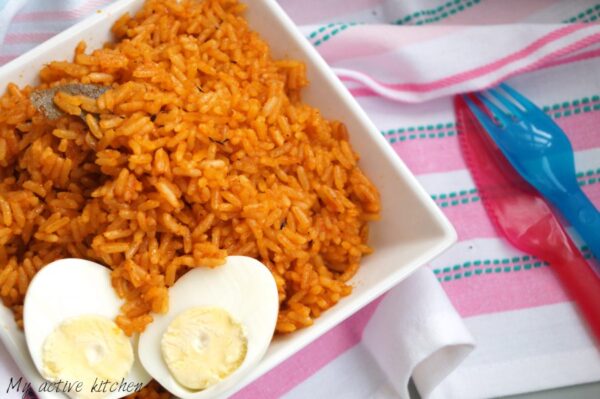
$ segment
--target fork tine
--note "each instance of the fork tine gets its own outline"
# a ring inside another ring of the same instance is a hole
[[[513,98],[519,104],[524,108],[530,110],[537,109],[537,106],[524,96],[514,89],[505,83],[502,83],[498,86],[501,88]]]
[[[509,124],[510,120],[509,116],[501,109],[497,106],[485,96],[480,93],[475,94],[479,100],[483,102],[488,109],[493,115],[495,117],[505,126]]]
[[[517,106],[508,98],[495,89],[491,89],[487,91],[495,98],[514,116],[520,119],[524,117],[524,112]]]
[[[475,103],[467,94],[462,96],[466,102],[469,108],[483,127],[490,135],[495,136],[495,132],[497,131],[498,127],[490,117],[477,105]]]

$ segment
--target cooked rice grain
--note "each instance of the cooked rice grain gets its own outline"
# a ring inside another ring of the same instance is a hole
[[[20,88],[10,84],[0,103],[0,298],[14,313],[20,325],[23,300],[29,280],[43,265],[60,258],[79,257],[102,263],[112,270],[112,281],[117,293],[127,301],[117,322],[127,334],[143,331],[154,313],[168,309],[168,287],[192,267],[218,267],[229,253],[256,257],[270,268],[278,285],[281,307],[276,331],[283,333],[311,325],[316,317],[352,291],[347,282],[357,270],[362,256],[372,251],[367,245],[368,222],[377,218],[380,208],[378,191],[357,166],[358,157],[349,144],[347,128],[342,123],[325,119],[318,110],[301,101],[301,90],[307,83],[305,65],[295,60],[273,60],[267,43],[251,30],[242,16],[245,6],[236,0],[148,0],[139,14],[121,17],[112,28],[116,42],[87,53],[84,42],[77,47],[73,62],[51,62],[40,71],[41,86]],[[85,111],[85,118],[66,116],[51,122],[35,110],[28,98],[32,90],[70,82],[112,84],[112,88],[96,101],[58,93],[54,103],[73,116]]]

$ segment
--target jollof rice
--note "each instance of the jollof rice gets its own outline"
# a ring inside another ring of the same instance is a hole
[[[367,245],[368,221],[376,219],[380,210],[379,193],[357,165],[358,157],[349,144],[345,124],[325,119],[318,110],[302,102],[299,94],[307,82],[303,62],[273,59],[266,43],[250,29],[241,15],[246,7],[235,0],[148,0],[142,10],[134,16],[125,15],[112,27],[116,42],[87,53],[84,42],[77,47],[73,62],[56,61],[40,70],[41,86],[20,88],[11,84],[0,100],[0,297],[22,324],[22,303],[30,280],[41,267],[58,258],[73,257],[89,259],[111,267],[114,289],[126,301],[116,322],[128,334],[142,331],[155,314],[168,309],[168,288],[191,267],[218,267],[229,253],[258,258],[270,268],[278,284],[281,307],[276,331],[286,333],[312,324],[314,319],[352,291],[347,281],[355,274],[362,256],[372,251]],[[60,93],[53,100],[68,115],[51,121],[35,110],[28,97],[33,90],[72,82],[93,83],[112,87],[97,100]],[[72,117],[83,112],[86,118]]]

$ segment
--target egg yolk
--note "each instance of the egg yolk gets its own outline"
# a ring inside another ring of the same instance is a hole
[[[240,367],[247,353],[247,339],[243,326],[234,320],[228,312],[222,308],[208,307],[198,307],[187,310],[176,317],[168,327],[161,340],[161,350],[163,358],[173,378],[184,387],[191,390],[203,390],[213,385],[227,377]]]
[[[43,346],[42,357],[43,366],[42,373],[45,378],[51,381],[60,381],[79,382],[83,383],[83,389],[76,396],[82,398],[97,398],[105,396],[109,393],[94,391],[93,386],[99,382],[107,381],[108,383],[119,382],[129,374],[134,362],[134,355],[131,342],[121,329],[111,320],[104,317],[92,315],[86,315],[66,320],[55,329],[46,339]]]

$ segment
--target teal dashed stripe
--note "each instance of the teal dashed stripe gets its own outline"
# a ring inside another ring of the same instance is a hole
[[[518,267],[522,269],[528,270],[532,268],[550,265],[546,262],[544,262],[533,256],[525,255],[511,258],[506,258],[484,259],[467,261],[461,264],[457,264],[440,268],[433,269],[434,274],[439,277],[442,277],[447,274],[451,274],[456,272],[460,272],[491,269],[502,268],[500,269]]]
[[[590,185],[593,184],[600,183],[600,169],[595,170],[597,171],[590,170],[583,172],[578,172],[576,176],[577,176],[578,182],[580,186]]]
[[[454,206],[463,205],[470,203],[474,203],[479,201],[482,199],[478,196],[473,196],[469,197],[467,196],[465,197],[452,199],[454,198],[450,198],[447,200],[441,200],[437,202],[440,207],[445,208],[450,206]],[[455,193],[450,193],[453,194]]]
[[[346,23],[331,23],[327,25],[323,26],[316,30],[310,33],[307,37],[312,43],[314,46],[318,46],[329,40],[333,37],[353,26],[359,25],[363,23],[355,22],[350,22]]]
[[[311,39],[315,39],[316,37],[324,32],[328,29],[336,25],[335,23],[330,23],[329,25],[323,26],[316,30],[310,33],[307,37],[307,38]]]
[[[391,129],[380,132],[385,136],[398,136],[396,137],[389,137],[390,143],[400,142],[408,140],[421,139],[430,139],[437,138],[452,137],[456,135],[456,125],[453,123],[448,123],[444,124],[435,124],[405,127],[406,128]]]
[[[588,23],[597,21],[600,17],[600,4],[598,4],[593,7],[591,7],[581,12],[577,15],[563,21],[563,23]]]
[[[462,190],[448,193],[436,194],[432,194],[431,197],[439,206],[443,208],[477,202],[481,200],[478,190],[475,188],[467,190]],[[597,170],[592,169],[582,172],[578,172],[576,176],[578,180],[578,185],[583,186],[600,183],[600,168],[596,169]]]
[[[439,21],[447,18],[480,3],[481,0],[452,0],[436,8],[428,9],[415,12],[397,20],[394,23],[398,25],[414,24],[415,25],[422,25]]]
[[[411,126],[380,131],[388,140],[392,144],[409,140],[422,139],[436,139],[456,136],[456,125],[453,123],[440,123],[436,124]],[[541,109],[555,119],[557,119],[600,110],[600,95],[595,95],[590,97],[586,97],[545,106]]]
[[[424,10],[415,12],[405,17],[394,22],[394,24],[402,25],[412,21],[415,25],[420,25],[439,21],[464,10],[480,2],[482,0],[452,0],[434,9]],[[344,23],[330,23],[320,27],[310,33],[307,37],[314,46],[318,46],[329,40],[333,37],[353,26],[363,24],[359,22],[348,22]]]
[[[440,282],[445,282],[475,275],[498,273],[516,272],[523,270],[529,270],[549,266],[549,262],[545,262],[534,256],[526,255],[510,258],[483,259],[467,261],[461,264],[457,264],[440,268],[432,269]],[[587,246],[583,246],[580,248],[585,259],[591,259],[592,255]]]
[[[454,280],[455,281],[460,279],[489,274],[493,274],[513,272],[526,271],[542,267],[546,267],[550,265],[545,262],[539,262],[527,263],[523,265],[498,267],[492,267],[476,269],[458,273],[437,277],[438,281],[442,283],[447,283]],[[583,255],[585,259],[592,259],[591,252]]]
[[[600,110],[600,96],[597,95],[590,97],[585,97],[579,100],[575,100],[571,102],[565,102],[559,105],[555,104],[552,106],[546,106],[542,108],[548,114],[555,119],[557,119],[574,115]]]

